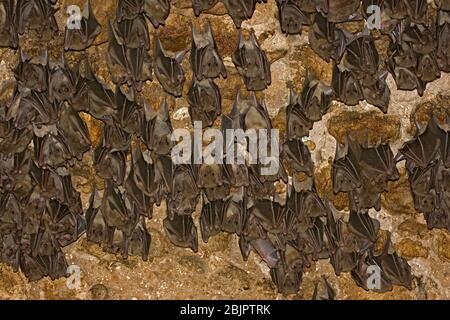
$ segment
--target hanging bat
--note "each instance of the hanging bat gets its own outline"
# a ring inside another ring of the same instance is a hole
[[[145,159],[140,147],[136,147],[135,151],[133,156],[135,168],[135,172],[134,179],[138,188],[148,196],[152,198],[152,201],[156,203],[159,206],[163,197],[163,183],[161,175],[153,161],[151,164]]]
[[[209,201],[206,196],[202,193],[202,207],[200,219],[200,227],[202,239],[205,243],[208,243],[209,239],[217,235],[222,231],[224,227],[225,211],[227,200],[220,199],[215,201]]]
[[[128,20],[116,21],[112,22],[113,31],[119,45],[128,48],[139,48],[143,47],[147,50],[151,49],[150,48],[150,41],[149,34],[146,21],[144,16],[138,15],[136,18]]]
[[[387,65],[390,72],[393,76],[397,86],[397,89],[410,91],[417,90],[419,96],[423,96],[426,84],[416,75],[415,71],[410,68],[400,66],[395,64],[392,59],[389,59]]]
[[[310,152],[307,146],[303,143],[301,139],[294,139],[288,140],[283,144],[283,151],[282,155],[284,160],[288,163],[290,168],[297,172],[305,172],[308,176],[312,176],[314,172],[314,164],[311,158]]]
[[[199,167],[196,179],[197,181],[197,187],[204,190],[206,197],[211,201],[222,199],[228,195],[230,191],[228,181],[226,180],[225,169],[223,165],[213,164],[203,164],[199,166]]]
[[[221,75],[223,78],[227,78],[227,73],[221,56],[220,56],[216,42],[214,38],[210,23],[208,21],[204,31],[199,33],[192,24],[192,41],[190,57],[190,61],[192,69],[197,80],[200,81],[206,78],[216,78]]]
[[[285,212],[284,208],[279,201],[273,201],[269,199],[255,199],[253,207],[250,210],[250,214],[255,215],[259,220],[262,226],[266,231],[275,234],[284,232],[284,226],[285,222],[284,220],[285,216]]]
[[[343,102],[347,105],[352,106],[357,105],[363,98],[363,96],[360,84],[358,80],[352,72],[342,64],[333,63],[332,87],[339,101]]]
[[[427,11],[428,7],[428,2],[425,0],[415,0],[411,1],[404,1],[404,4],[406,8],[408,15],[412,23],[422,24],[426,25],[428,21]]]
[[[72,213],[66,205],[62,204],[55,200],[51,200],[47,202],[45,212],[44,210],[43,221],[45,228],[50,232],[53,239],[62,247],[64,247],[76,241],[86,230],[86,224],[82,215]]]
[[[9,47],[13,49],[17,49],[19,42],[18,36],[14,19],[14,0],[1,0],[0,3],[0,47]]]
[[[72,156],[70,152],[61,135],[49,133],[42,137],[34,136],[33,139],[35,158],[39,166],[45,168],[49,167],[55,169],[62,167],[68,164],[72,160]]]
[[[275,268],[270,269],[270,274],[273,281],[277,287],[279,293],[286,294],[296,294],[300,287],[302,279],[302,271],[291,270],[286,264],[285,259],[282,253],[282,257]]]
[[[278,12],[281,28],[282,32],[288,34],[286,35],[301,34],[302,32],[302,26],[306,25],[310,25],[310,20],[308,14],[302,10],[301,6],[295,1],[291,0],[277,0]]]
[[[369,251],[366,251],[358,257],[358,262],[354,269],[351,272],[352,277],[357,285],[365,290],[369,290],[369,283],[371,287],[370,289],[376,292],[380,292],[380,293],[392,291],[393,289],[393,285],[386,275],[382,270],[380,266],[377,262],[371,255]],[[379,269],[381,271],[380,278],[377,278],[379,285],[377,288],[375,281],[371,283],[369,277],[373,277],[374,267]],[[369,269],[371,266],[372,270]]]
[[[443,9],[439,11],[437,19],[437,43],[436,60],[439,67],[441,71],[449,73],[450,71],[450,35],[449,37],[450,31],[450,13]],[[450,12],[450,1],[448,9]]]
[[[39,92],[43,92],[47,90],[48,78],[49,73],[48,68],[48,54],[46,50],[38,57],[33,58],[29,58],[22,50],[19,50],[19,62],[17,66],[14,70],[14,74],[17,81],[20,87],[27,88]]]
[[[391,92],[388,86],[386,80],[388,75],[387,71],[373,76],[367,75],[363,76],[363,79],[360,81],[362,94],[367,103],[368,103],[379,108],[383,113],[387,113],[390,102],[390,96]]]
[[[119,0],[117,4],[116,11],[116,17],[119,22],[121,22],[124,20],[131,20],[136,18],[139,14],[143,13],[145,0]]]
[[[134,170],[136,170],[132,164],[129,175],[125,182],[125,187],[127,200],[129,200],[132,205],[139,213],[142,216],[151,218],[153,214],[154,199],[146,195],[143,191],[139,189],[134,178],[135,174]]]
[[[150,21],[155,28],[157,28],[161,25],[165,26],[165,21],[170,13],[170,7],[171,5],[170,0],[144,0],[144,14]]]
[[[80,28],[68,28],[66,24],[65,32],[64,49],[67,51],[81,51],[85,50],[92,45],[97,37],[101,32],[101,26],[97,20],[94,14],[92,9],[91,0],[87,0],[85,4],[83,12],[81,16],[79,23]]]
[[[148,260],[151,242],[151,236],[146,227],[144,218],[141,217],[138,223],[132,233],[131,236],[126,239],[126,247],[124,250],[126,253],[125,257],[129,254],[133,256],[141,256],[144,262]]]
[[[57,10],[52,6],[57,2],[53,0],[18,0],[16,4],[15,19],[17,30],[20,35],[24,34],[26,30],[36,30],[40,34],[44,33],[45,31],[50,30],[54,32],[58,32],[58,25],[54,15]]]
[[[94,185],[94,187],[91,194],[89,200],[89,206],[86,212],[86,235],[88,240],[95,243],[99,245],[106,243],[106,233],[107,227],[101,210],[102,200],[97,190]]]
[[[110,21],[109,28],[109,42],[107,59],[108,67],[113,77],[113,82],[117,85],[126,84],[140,92],[143,88],[143,84],[147,81],[152,81],[152,64],[146,48],[141,46],[137,48],[127,48],[124,44],[120,44],[120,40],[118,36],[114,31],[113,21]]]
[[[245,39],[241,31],[239,31],[239,39],[238,46],[232,56],[233,63],[235,64],[237,70],[244,80],[247,90],[252,91],[260,91],[266,89],[271,83],[271,78],[270,63],[264,51],[260,47],[253,30],[250,33],[249,39]]]
[[[84,94],[87,98],[87,102],[88,109],[86,111],[95,118],[109,124],[112,124],[112,117],[115,113],[117,109],[114,97],[114,92],[108,88],[102,83],[99,80],[92,70],[90,64],[86,63],[86,73],[85,80],[81,79],[78,80],[79,83],[76,87],[76,97],[75,101],[85,101]],[[77,104],[72,101],[72,105]]]
[[[254,249],[266,264],[270,268],[275,268],[277,264],[280,259],[280,254],[278,249],[273,245],[272,241],[268,238],[248,239],[244,236],[240,236],[240,245],[241,251],[245,261],[247,261],[250,252]]]
[[[192,218],[188,215],[179,215],[174,212],[169,214],[169,216],[172,215],[172,220],[168,217],[164,219],[163,224],[166,234],[170,241],[176,246],[183,248],[191,248],[194,252],[198,252],[198,241],[197,230],[195,226]]]
[[[385,13],[391,18],[400,21],[404,19],[408,16],[408,11],[406,5],[406,1],[402,0],[385,0],[383,4],[384,6],[383,8]]]
[[[313,121],[317,121],[321,120],[323,115],[326,113],[332,102],[333,90],[318,80],[314,78],[312,74],[308,72],[303,88],[300,98],[300,101],[304,111],[305,115],[309,120]]]
[[[375,260],[380,267],[383,272],[388,280],[394,285],[403,286],[409,290],[412,290],[412,279],[411,268],[406,260],[398,255],[394,250],[390,239],[387,239],[383,253],[379,256],[375,257]]]
[[[110,148],[99,145],[94,151],[93,157],[94,165],[96,172],[101,178],[114,181],[117,185],[121,185],[125,179],[126,169],[126,152],[122,151],[111,151]]]
[[[63,138],[64,142],[66,145],[73,158],[75,158],[79,161],[82,161],[83,156],[86,152],[90,150],[92,144],[87,126],[78,113],[74,111],[72,107],[65,103],[61,107],[60,112],[60,116],[59,120],[57,124],[57,128],[59,133]]]
[[[332,59],[336,59],[341,56],[338,55],[338,51],[343,51],[345,48],[345,38],[341,32],[337,32],[336,28],[335,23],[329,21],[326,16],[321,13],[316,13],[311,20],[311,25],[310,30],[308,35],[310,47],[323,59],[328,62]],[[341,35],[338,39],[337,35]]]
[[[115,99],[117,111],[114,115],[114,120],[120,127],[124,131],[129,134],[139,133],[141,120],[141,109],[139,105],[135,102],[134,93],[132,90],[127,94],[123,92],[121,88],[117,85],[115,95]]]
[[[231,233],[235,233],[238,235],[242,235],[245,229],[249,218],[248,203],[248,198],[244,189],[245,188],[241,188],[231,193],[224,206],[224,215],[222,229],[225,232]]]
[[[348,139],[346,144],[343,146],[338,143],[337,142],[335,159],[332,165],[332,170],[333,190],[335,194],[342,192],[349,192],[361,187],[361,169],[359,165],[360,152],[359,145],[358,145],[350,139]]]
[[[343,59],[343,63],[346,68],[351,71],[360,79],[363,75],[368,74],[373,75],[377,73],[380,62],[379,56],[374,39],[370,34],[370,30],[366,27],[363,32],[353,36],[349,39],[347,41],[345,52]]]
[[[325,276],[322,276],[322,285],[319,284],[319,282],[316,282],[313,293],[312,300],[325,300],[330,301],[335,300],[336,296],[335,290],[332,287]]]
[[[220,0],[192,0],[192,5],[195,16],[197,16],[198,17],[201,13],[210,9],[214,7],[219,1]]]
[[[181,65],[181,63],[184,57],[186,52],[183,51],[176,53],[174,58],[168,55],[162,46],[162,45],[158,36],[155,36],[155,73],[158,80],[162,86],[165,91],[170,94],[177,98],[182,96],[183,88],[185,80],[185,74]]]
[[[1,211],[0,218],[0,228],[1,232],[6,234],[14,232],[17,228],[21,226],[22,222],[22,211],[20,205],[16,196],[12,193],[5,193],[0,196],[0,207]]]
[[[50,102],[61,102],[65,101],[70,102],[73,100],[76,93],[76,87],[79,75],[77,70],[72,70],[68,65],[64,58],[64,55],[62,55],[61,60],[53,63],[51,61],[48,76],[49,81],[48,86],[48,95]]]
[[[305,115],[305,111],[303,105],[301,104],[299,96],[295,93],[292,87],[290,89],[290,96],[289,103],[287,107],[286,119],[287,135],[287,139],[301,139],[302,137],[309,136],[309,132],[313,127],[313,122]]]
[[[377,240],[380,227],[380,224],[378,220],[374,219],[369,216],[368,212],[354,212],[354,211],[350,213],[348,224],[349,230],[358,237],[366,240],[373,244],[375,244]]]
[[[128,207],[125,201],[124,196],[114,185],[111,181],[107,180],[103,197],[101,209],[104,220],[108,228],[115,228],[121,231],[126,235],[130,235],[138,222],[139,216],[138,212],[134,206]],[[113,244],[113,239],[110,239],[108,246]]]
[[[168,155],[170,152],[174,143],[171,139],[173,128],[170,119],[169,112],[166,100],[164,99],[161,103],[158,111],[154,112],[151,106],[144,104],[144,116],[141,117],[141,139],[150,151],[154,152],[159,155]]]
[[[204,127],[212,126],[217,118],[221,113],[221,94],[218,87],[212,79],[204,79],[200,81],[194,78],[191,83],[188,94],[189,112],[192,123],[196,121],[200,121]]]
[[[255,10],[256,4],[256,0],[243,1],[245,0],[221,0],[227,10],[228,13],[237,28],[240,29],[243,21],[251,19]]]
[[[193,170],[190,166],[186,165],[179,165],[174,168],[172,178],[171,192],[168,198],[168,204],[170,211],[179,215],[190,215],[194,212],[198,202],[200,193],[198,188],[196,182],[195,176]]]
[[[415,166],[413,167],[427,168],[430,163],[436,158],[441,146],[441,141],[445,141],[445,131],[442,130],[436,122],[433,116],[425,128],[421,128],[417,122],[416,125],[416,136],[413,140],[406,142],[400,150],[398,155],[396,156],[396,160],[398,161],[407,160],[407,167]]]
[[[354,21],[361,20],[362,16],[359,14],[360,0],[328,0],[328,4],[327,8],[328,18],[330,22],[338,23]]]

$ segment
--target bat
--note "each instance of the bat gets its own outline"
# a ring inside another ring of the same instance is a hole
[[[385,0],[383,4],[383,8],[385,13],[392,19],[398,20],[400,21],[404,19],[408,16],[408,12],[406,4],[406,1],[402,0]],[[415,0],[412,1],[415,2]]]
[[[246,1],[242,0],[221,0],[227,10],[228,14],[232,19],[236,27],[240,29],[243,21],[251,19],[255,10],[256,4],[255,0]]]
[[[280,259],[280,254],[278,249],[273,245],[272,241],[268,238],[248,239],[244,236],[240,236],[240,242],[241,252],[243,252],[244,261],[245,259],[246,261],[252,249],[256,251],[269,268],[275,268],[277,264]]]
[[[224,213],[222,229],[225,232],[231,233],[235,233],[239,236],[243,234],[247,224],[249,217],[249,200],[245,191],[244,188],[241,188],[231,193],[229,198],[227,198],[223,211]]]
[[[166,100],[164,99],[161,103],[158,111],[156,113],[148,104],[144,104],[144,114],[141,118],[140,131],[141,140],[147,147],[147,149],[159,155],[169,155],[174,144],[171,137],[173,130],[170,119],[169,112]]]
[[[63,138],[63,140],[73,158],[76,158],[78,161],[82,161],[84,154],[90,150],[92,145],[88,129],[86,124],[79,115],[72,107],[67,104],[62,104],[60,111],[59,120],[57,124],[57,128],[58,132]]]
[[[290,90],[290,94],[289,103],[287,107],[286,116],[287,140],[297,139],[301,139],[302,137],[309,136],[309,132],[313,127],[313,122],[306,116],[303,104],[301,102],[299,96],[295,93],[293,88],[291,86]]]
[[[127,84],[130,87],[132,87],[138,91],[142,91],[144,83],[147,81],[152,80],[152,64],[146,48],[143,46],[136,48],[130,48],[125,46],[125,44],[119,44],[122,42],[116,32],[112,21],[110,21],[109,28],[109,42],[107,60],[108,67],[112,76],[112,80],[117,85]]]
[[[15,14],[14,14],[17,30],[20,35],[24,34],[28,30],[36,30],[38,34],[41,34],[48,30],[55,32],[58,32],[58,24],[53,14],[58,10],[54,8],[55,0],[18,0],[16,4]]]
[[[46,228],[49,232],[54,240],[62,247],[64,247],[76,241],[86,230],[86,224],[82,215],[73,213],[69,209],[65,204],[62,204],[55,200],[48,201],[45,209],[43,218],[46,224]]]
[[[325,276],[322,276],[322,285],[319,284],[319,282],[316,282],[313,293],[312,300],[327,300],[332,301],[330,300],[335,300],[336,296],[335,290],[332,287]]]
[[[119,45],[128,48],[133,48],[135,49],[143,47],[147,50],[151,49],[150,48],[150,43],[149,34],[145,17],[140,15],[135,18],[130,20],[122,20],[121,22],[115,21],[112,23],[113,31]]]
[[[0,22],[0,47],[9,47],[13,49],[17,49],[19,42],[18,36],[14,19],[14,0],[2,0],[0,3],[0,12],[2,12]]]
[[[436,60],[439,67],[441,71],[446,72],[450,72],[450,41],[449,37],[450,27],[450,13],[443,9],[439,11],[437,19],[437,43]],[[448,11],[450,11],[450,2],[448,5]]]
[[[142,114],[140,106],[135,102],[134,93],[132,90],[128,93],[124,93],[122,89],[117,85],[115,95],[115,99],[117,111],[113,116],[115,121],[121,129],[127,133],[132,134],[139,133]]]
[[[412,279],[411,268],[405,259],[399,256],[393,249],[390,239],[389,238],[385,245],[383,252],[380,256],[375,257],[375,260],[382,270],[388,280],[394,285],[403,286],[411,291],[412,287]]]
[[[361,187],[362,186],[361,179],[361,169],[359,165],[360,151],[359,145],[358,145],[350,139],[348,139],[346,144],[343,146],[338,143],[337,142],[335,159],[332,165],[332,172],[333,190],[335,194],[342,192],[349,192]]]
[[[232,56],[232,60],[238,72],[244,79],[247,90],[252,91],[260,91],[266,89],[271,83],[271,76],[270,63],[264,51],[260,47],[253,30],[252,30],[248,39],[245,39],[241,31],[239,31],[239,40],[238,45]]]
[[[20,56],[18,66],[14,70],[14,75],[20,87],[25,88],[39,92],[47,91],[48,77],[49,72],[48,69],[48,54],[46,50],[39,56],[34,58],[30,58],[21,50],[18,51]]]
[[[282,32],[288,34],[286,35],[301,34],[302,32],[302,25],[310,25],[310,21],[309,17],[307,13],[303,11],[301,5],[292,0],[277,0],[278,12],[281,28]]]
[[[366,251],[359,256],[357,265],[351,272],[352,277],[357,285],[366,290],[369,290],[369,284],[371,284],[373,288],[371,288],[373,291],[382,293],[384,292],[388,292],[393,290],[393,285],[381,268],[375,259],[369,254],[371,253]],[[369,277],[373,276],[373,271],[370,270],[369,267],[376,268],[380,268],[381,273],[379,278],[377,278],[379,286],[376,286],[377,283],[370,281]]]
[[[363,32],[353,36],[347,40],[347,42],[343,59],[343,63],[346,68],[355,74],[358,79],[363,75],[367,74],[374,75],[378,70],[380,62],[380,58],[376,47],[374,39],[370,34],[370,30],[366,27]]]
[[[357,105],[363,98],[363,96],[360,84],[354,73],[342,64],[333,63],[332,83],[332,87],[336,96],[339,100],[347,105],[352,106]]]
[[[373,76],[368,75],[364,75],[362,80],[360,81],[362,94],[367,103],[368,103],[379,108],[383,113],[387,113],[390,102],[390,95],[391,93],[389,87],[386,82],[388,72],[384,72]]]
[[[203,127],[207,127],[212,126],[216,119],[221,113],[221,94],[219,88],[212,79],[204,79],[199,81],[194,78],[191,83],[188,94],[189,111],[191,122],[201,121]]]
[[[435,159],[441,147],[441,141],[445,141],[445,131],[441,129],[434,118],[431,119],[425,128],[421,127],[416,122],[416,136],[413,140],[406,142],[400,150],[398,155],[396,156],[396,160],[399,161],[406,160],[408,167],[412,166],[424,169]]]
[[[91,0],[87,0],[84,7],[79,23],[80,28],[68,28],[67,24],[65,29],[64,50],[67,51],[81,51],[85,50],[92,45],[97,37],[101,32],[101,26],[97,20],[94,14],[92,9]]]
[[[122,22],[124,20],[131,20],[136,18],[139,14],[143,13],[144,9],[144,4],[146,0],[119,0],[117,4],[116,11],[116,17],[118,22]]]
[[[335,23],[329,21],[327,17],[321,13],[315,13],[311,19],[311,25],[310,30],[308,35],[310,47],[323,59],[328,62],[332,59],[338,58],[338,49],[341,48],[341,50],[345,49],[345,41],[343,36],[341,32],[337,32],[338,30],[336,28]]]
[[[318,80],[314,78],[313,74],[308,73],[300,98],[301,105],[302,105],[306,116],[309,120],[313,121],[317,121],[321,120],[323,115],[326,113],[332,102],[333,90]]]
[[[192,24],[192,42],[190,56],[190,61],[192,69],[197,80],[200,81],[206,78],[216,78],[220,76],[227,78],[227,72],[222,59],[219,53],[217,45],[209,22],[208,22],[203,32],[198,32]]]
[[[404,1],[404,4],[406,8],[409,17],[412,23],[413,22],[419,24],[427,24],[428,17],[427,16],[428,2],[425,0],[414,0],[412,1]]]
[[[124,196],[119,189],[115,187],[112,181],[107,180],[102,202],[101,209],[106,226],[111,229],[112,228],[122,231],[123,235],[129,236],[134,229],[138,221],[139,217],[138,211],[137,211],[135,206],[129,207],[126,202]],[[110,236],[108,243],[108,247],[112,247],[114,239]]]
[[[288,140],[283,144],[283,150],[282,155],[284,160],[288,163],[290,167],[297,172],[305,172],[308,176],[312,176],[314,172],[314,164],[311,158],[310,152],[306,145],[303,143],[301,139],[294,139]]]
[[[99,145],[94,151],[93,157],[94,165],[96,172],[101,178],[113,181],[120,186],[124,181],[126,173],[126,152],[122,151],[112,151],[110,148]]]
[[[367,240],[373,244],[375,244],[377,240],[378,234],[380,228],[380,224],[378,220],[371,218],[367,212],[351,212],[349,217],[348,226],[350,231],[358,237]]]
[[[283,206],[279,202],[268,199],[255,199],[253,207],[250,210],[250,214],[258,218],[261,225],[266,231],[275,234],[284,232],[285,220],[285,211]]]
[[[329,0],[326,8],[327,10],[328,18],[330,22],[339,23],[353,21],[357,20],[361,20],[360,14],[358,13],[360,5],[360,0]]]
[[[92,70],[90,64],[86,63],[86,74],[85,79],[79,78],[77,82],[76,91],[77,92],[72,102],[72,105],[76,104],[75,102],[82,102],[79,104],[83,105],[87,97],[87,110],[82,111],[86,111],[95,118],[108,124],[112,124],[112,116],[116,113],[117,107],[114,97],[114,92],[108,88],[102,83],[99,80]],[[75,109],[79,111],[79,108]]]
[[[89,200],[89,206],[86,212],[86,234],[88,241],[95,243],[99,245],[106,244],[107,228],[101,209],[102,204],[102,200],[97,190],[94,185],[94,187],[91,194]]]
[[[275,268],[271,268],[270,273],[272,280],[275,284],[279,293],[286,294],[296,294],[300,287],[302,279],[303,271],[292,270],[287,266],[286,259],[282,252],[280,260]]]
[[[61,55],[61,60],[54,63],[50,63],[49,71],[48,76],[48,97],[51,103],[57,102],[60,103],[65,101],[72,102],[75,96],[76,92],[76,88],[77,82],[79,77],[78,70],[72,70],[68,65],[64,58],[64,55]]]
[[[158,36],[155,36],[155,75],[165,91],[170,94],[176,98],[181,97],[185,80],[185,74],[181,64],[186,52],[182,51],[175,54],[174,58],[168,55],[162,46],[162,45]]]
[[[165,21],[170,13],[170,7],[171,5],[170,0],[144,0],[144,14],[149,20],[156,29],[161,25],[165,26]]]
[[[144,261],[148,261],[149,254],[151,242],[151,236],[146,227],[145,222],[142,217],[137,224],[130,237],[126,241],[126,245],[125,252],[133,256],[141,256]]]
[[[220,199],[215,201],[209,201],[207,197],[202,193],[202,207],[200,219],[200,228],[202,239],[206,243],[208,243],[209,239],[219,234],[223,230],[224,226],[225,215],[225,211],[227,200]]]
[[[188,215],[180,215],[174,212],[168,214],[172,216],[172,219],[168,217],[164,218],[163,224],[166,234],[170,241],[176,246],[183,248],[189,248],[196,252],[198,251],[198,241],[197,230],[192,218]]]
[[[212,8],[218,3],[219,3],[219,0],[192,0],[192,5],[195,16],[197,16],[197,17],[203,12],[208,10]]]
[[[200,193],[198,189],[194,172],[191,166],[185,165],[177,165],[173,170],[171,181],[171,191],[169,196],[168,194],[168,200],[167,204],[169,207],[169,211],[181,215],[190,215],[194,212],[198,202]]]
[[[22,211],[20,207],[19,201],[13,193],[3,193],[0,197],[0,206],[1,210],[0,221],[0,230],[4,233],[11,233],[15,231],[17,227],[22,225]]]

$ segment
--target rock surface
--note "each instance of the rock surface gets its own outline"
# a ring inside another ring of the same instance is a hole
[[[64,249],[69,262],[81,268],[80,288],[71,289],[65,278],[53,281],[46,279],[30,284],[23,275],[13,272],[8,266],[0,265],[0,298],[5,299],[265,299],[311,299],[315,283],[324,274],[336,291],[338,299],[450,299],[450,235],[444,231],[427,229],[422,215],[415,211],[409,189],[405,170],[401,170],[402,176],[398,182],[390,183],[389,192],[383,196],[383,209],[379,212],[372,212],[381,222],[383,228],[391,232],[396,249],[410,261],[415,278],[413,291],[395,287],[393,292],[382,294],[367,292],[357,287],[349,274],[337,277],[328,261],[319,261],[305,273],[301,291],[295,296],[284,296],[277,294],[266,266],[254,252],[246,263],[242,260],[236,237],[224,234],[210,240],[208,244],[201,244],[198,253],[174,247],[165,237],[162,224],[165,213],[164,206],[155,210],[154,217],[148,224],[152,239],[149,262],[132,257],[127,261],[105,252],[84,238]],[[330,198],[339,210],[347,207],[346,198],[332,193],[330,177],[330,165],[335,153],[335,138],[341,141],[349,128],[363,138],[367,129],[370,140],[390,142],[395,151],[414,134],[414,117],[421,119],[430,107],[449,108],[450,74],[442,74],[441,78],[428,86],[424,96],[420,97],[414,92],[397,91],[392,76],[388,78],[392,96],[388,114],[384,115],[375,108],[364,103],[351,107],[335,102],[321,122],[315,123],[309,139],[316,167],[316,177],[319,193]],[[260,96],[265,96],[269,111],[278,127],[285,125],[282,118],[289,95],[285,82],[292,81],[297,91],[301,88],[307,70],[328,84],[331,77],[331,66],[319,58],[307,45],[307,34],[286,37],[280,32],[275,1],[269,1],[266,5],[258,6],[253,18],[242,25],[244,29],[253,29],[272,63],[272,85]],[[151,33],[158,33],[165,47],[172,51],[189,50],[191,43],[190,23],[203,24],[210,19],[219,49],[224,58],[229,77],[219,82],[223,100],[223,112],[231,110],[236,86],[244,86],[231,61],[231,55],[237,43],[237,31],[221,4],[195,19],[189,0],[173,0],[172,12],[165,27],[155,31],[150,25]],[[102,33],[87,51],[87,56],[100,78],[111,85],[111,81],[105,59],[108,20],[114,15],[115,1],[92,0],[94,12],[102,26]],[[12,92],[8,83],[17,60],[17,53],[3,48],[0,52],[0,102],[6,101]],[[77,189],[82,193],[85,207],[93,181],[101,187],[94,177],[89,158],[72,169]],[[191,127],[187,111],[187,101],[183,98],[170,102],[174,127]],[[162,90],[156,81],[146,84],[142,97],[155,107]],[[83,5],[84,0],[64,0],[58,2],[60,7],[57,17],[60,29],[64,28],[66,7],[72,4]],[[54,58],[59,57],[64,34],[62,30],[56,40],[48,42],[49,54]],[[98,143],[99,127],[96,121],[86,116],[94,143]],[[39,48],[42,44],[38,39],[22,38],[21,45],[27,49]],[[83,54],[73,53],[65,55],[71,64],[82,58]],[[183,66],[189,71],[189,61],[185,58]],[[193,76],[187,71],[187,79]],[[185,84],[185,97],[188,88]]]

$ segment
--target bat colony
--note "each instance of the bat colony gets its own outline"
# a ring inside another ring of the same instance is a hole
[[[442,124],[432,117],[426,128],[418,124],[416,137],[404,145],[396,157],[388,144],[371,145],[354,141],[349,135],[344,144],[338,144],[332,168],[333,190],[348,194],[351,213],[338,212],[329,201],[319,197],[314,182],[314,164],[309,150],[302,140],[327,111],[334,99],[353,106],[363,100],[387,113],[391,94],[385,78],[391,73],[399,90],[415,90],[422,96],[428,83],[440,77],[441,72],[450,72],[450,0],[436,1],[437,12],[423,0],[277,0],[281,30],[287,34],[300,34],[307,26],[311,48],[322,58],[333,63],[332,83],[330,88],[309,74],[300,94],[291,89],[287,115],[287,136],[282,145],[281,156],[293,175],[304,173],[303,181],[290,177],[284,166],[273,176],[261,176],[261,165],[173,165],[170,157],[172,125],[164,97],[158,111],[136,99],[146,81],[158,81],[168,96],[181,97],[186,79],[181,63],[188,52],[169,53],[155,33],[152,48],[147,20],[156,28],[163,26],[170,13],[170,0],[118,0],[116,15],[106,27],[109,37],[107,61],[116,88],[111,89],[101,82],[87,60],[70,67],[66,60],[50,61],[46,52],[32,57],[20,49],[19,40],[26,31],[58,32],[55,16],[57,0],[0,0],[0,46],[18,50],[19,62],[14,71],[16,82],[13,96],[8,104],[0,106],[0,260],[23,273],[32,281],[48,276],[55,279],[66,275],[67,263],[62,248],[76,241],[85,233],[88,240],[124,258],[134,254],[148,260],[151,240],[145,221],[152,217],[153,207],[165,203],[167,215],[163,223],[168,238],[176,246],[198,250],[198,233],[192,215],[201,201],[200,232],[204,242],[221,232],[237,234],[243,258],[247,259],[254,250],[269,267],[271,276],[279,292],[289,294],[299,291],[303,272],[319,259],[329,259],[337,275],[348,272],[360,287],[368,289],[368,267],[376,265],[382,270],[378,292],[391,291],[394,285],[412,289],[411,267],[393,249],[390,237],[378,246],[380,223],[369,216],[368,210],[381,210],[381,194],[386,191],[388,182],[400,178],[396,163],[405,159],[416,210],[425,214],[429,228],[450,229],[450,117]],[[273,128],[264,101],[237,94],[231,114],[221,116],[221,94],[214,79],[228,75],[210,26],[209,22],[202,28],[192,27],[192,43],[189,59],[193,73],[187,97],[191,121],[201,121],[207,128],[222,116],[222,129]],[[270,62],[253,31],[248,36],[240,30],[242,22],[251,18],[260,0],[191,0],[196,16],[222,2],[239,31],[239,42],[231,58],[248,91],[261,91],[271,85]],[[389,57],[384,71],[370,29],[355,33],[348,32],[340,23],[367,19],[367,7],[378,4],[382,9],[382,33],[390,36]],[[86,213],[68,170],[92,149],[95,173],[105,181],[104,190],[93,189]],[[91,4],[88,0],[81,16],[80,29],[65,29],[64,51],[83,51],[94,43],[102,28],[94,15]],[[101,142],[94,147],[81,113],[86,113],[103,123]],[[325,278],[315,289],[314,299],[334,299],[335,292]],[[276,194],[275,182],[287,183],[286,197]]]

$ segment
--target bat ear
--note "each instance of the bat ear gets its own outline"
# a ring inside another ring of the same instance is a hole
[[[244,47],[245,43],[245,39],[244,37],[241,29],[239,29],[238,42],[238,49],[242,49]]]
[[[169,112],[167,101],[167,99],[165,96],[162,102],[161,101],[160,107],[158,111],[159,115],[163,121],[170,121]]]
[[[144,102],[143,108],[144,110],[145,120],[148,122],[152,120],[155,116],[155,113],[152,107],[146,102]]]
[[[19,47],[19,53],[21,61],[21,62],[25,62],[29,60],[29,58],[27,54],[22,50],[23,49]]]
[[[176,61],[181,64],[185,56],[188,51],[186,50],[182,50],[184,51],[181,51],[177,53],[176,52],[175,59]]]

